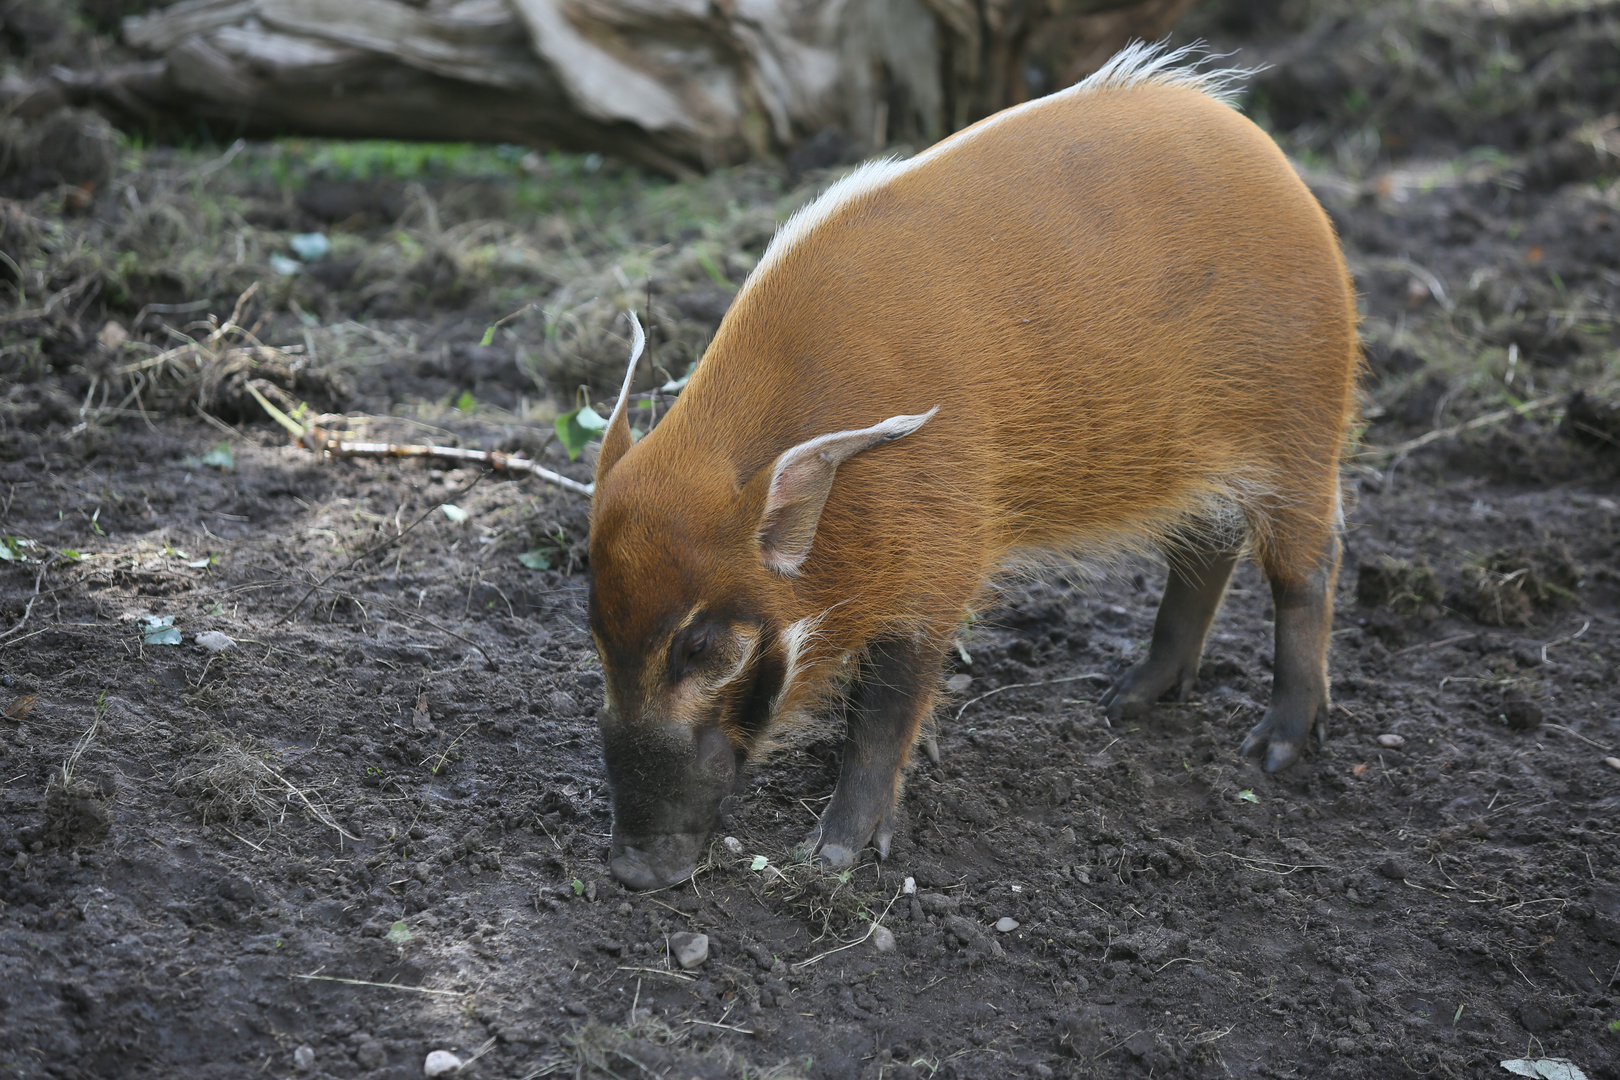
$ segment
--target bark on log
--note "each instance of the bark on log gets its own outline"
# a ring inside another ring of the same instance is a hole
[[[161,115],[208,121],[218,136],[293,132],[335,136],[507,142],[608,153],[674,175],[789,153],[820,133],[837,130],[856,155],[899,143],[920,146],[1006,106],[1074,82],[1132,38],[1159,38],[1195,0],[232,0],[186,0],[125,23],[125,40],[156,59],[101,72],[59,72],[43,82],[0,85],[0,108],[40,115],[64,104],[93,105],[120,122],[145,122]]]

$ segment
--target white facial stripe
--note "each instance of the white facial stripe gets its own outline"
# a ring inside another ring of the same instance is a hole
[[[803,618],[789,625],[779,634],[785,656],[785,670],[781,687],[772,702],[771,713],[774,718],[788,698],[801,672],[804,657],[822,622],[831,609],[829,608],[821,613]]]

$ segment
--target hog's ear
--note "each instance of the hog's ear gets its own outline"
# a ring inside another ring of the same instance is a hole
[[[810,552],[818,523],[839,463],[864,450],[905,436],[917,430],[938,411],[938,406],[923,414],[895,416],[869,428],[826,434],[802,443],[784,452],[774,464],[758,531],[764,564],[784,574],[796,574]]]
[[[632,440],[628,416],[630,388],[635,375],[637,363],[644,349],[646,337],[634,311],[628,313],[633,329],[633,341],[628,367],[618,399],[606,426],[596,465],[595,481],[598,486],[616,463],[631,446]]]

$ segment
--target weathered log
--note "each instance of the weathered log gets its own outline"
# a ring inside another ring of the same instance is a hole
[[[895,143],[924,145],[989,113],[1080,79],[1129,39],[1160,37],[1193,0],[416,0],[188,0],[125,22],[127,44],[155,57],[147,63],[0,86],[0,108],[43,114],[64,104],[92,105],[119,122],[147,123],[164,116],[207,121],[220,136],[292,132],[333,136],[507,142],[608,153],[666,173],[682,174],[745,160],[781,157],[823,132],[838,131],[845,153],[868,154]]]

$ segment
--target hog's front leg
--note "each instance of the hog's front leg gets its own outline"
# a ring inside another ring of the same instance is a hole
[[[887,857],[892,837],[902,771],[923,723],[935,703],[943,650],[924,640],[888,640],[875,643],[868,650],[851,697],[839,782],[813,839],[822,862],[834,868],[849,868],[870,841],[882,857]]]

